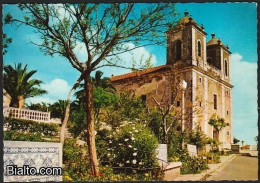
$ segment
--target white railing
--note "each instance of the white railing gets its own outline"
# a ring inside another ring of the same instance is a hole
[[[31,120],[39,122],[45,122],[50,123],[50,112],[44,112],[32,110],[26,109],[22,109],[10,107],[4,107],[3,109],[3,113],[4,117],[18,118],[21,119]]]

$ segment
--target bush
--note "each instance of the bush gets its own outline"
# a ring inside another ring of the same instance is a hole
[[[206,154],[207,160],[208,158],[208,163],[211,164],[220,163],[220,153],[216,153],[210,152]]]
[[[39,133],[35,134],[29,133],[25,133],[17,132],[13,130],[10,131],[5,131],[4,134],[4,140],[17,141],[32,141],[41,142],[45,142],[46,140],[45,141]]]
[[[103,147],[98,147],[105,149],[106,153],[100,156],[103,158],[101,161],[108,161],[115,167],[121,167],[144,168],[153,168],[158,166],[156,155],[155,151],[158,146],[158,142],[156,137],[154,135],[148,128],[141,124],[137,124],[129,122],[131,124],[122,125],[115,130],[108,138],[104,139],[107,143],[103,143]],[[103,136],[102,132],[98,132],[98,136],[101,133]],[[97,151],[101,153],[101,150]]]
[[[199,173],[203,170],[209,169],[208,168],[208,166],[206,160],[203,159],[203,157],[198,157],[192,156],[194,157],[189,156],[188,152],[185,150],[180,150],[180,154],[179,154],[175,156],[170,158],[170,161],[174,161],[173,162],[177,161],[181,161],[182,163],[182,165],[180,169],[181,170],[181,174],[195,174]]]
[[[90,169],[88,169],[84,171],[78,170],[80,169],[75,169],[72,167],[66,167],[63,172],[63,181],[135,181],[139,180],[144,181],[149,180],[147,181],[156,180],[162,180],[163,177],[162,174],[156,175],[156,173],[152,171],[148,172],[139,172],[133,171],[131,174],[127,173],[116,173],[114,172],[112,167],[111,167],[107,165],[105,166],[100,167],[100,172],[102,172],[100,176],[96,177],[93,176],[89,174]],[[84,167],[88,167],[88,165],[83,165],[83,164],[80,166]]]
[[[7,129],[9,131],[14,130],[14,131],[31,133],[35,134],[40,133],[44,135],[49,135],[53,136],[57,135],[58,131],[58,124],[42,123],[32,121],[28,120],[19,119],[9,118],[5,118],[4,121],[4,125]]]
[[[76,143],[76,139],[72,139],[74,138],[65,140],[63,148],[63,159],[64,163],[68,164],[81,162],[82,160],[82,154],[81,147],[77,146]]]
[[[63,169],[63,181],[125,181],[130,180],[128,181],[141,180],[160,180],[163,178],[162,174],[157,168],[146,171],[138,171],[138,169],[134,170],[130,172],[115,171],[114,167],[110,165],[99,166],[101,175],[97,177],[92,176],[90,173],[90,167],[88,159],[86,156],[82,156],[82,148],[76,145],[76,139],[69,139],[65,141],[63,149],[63,157],[65,165]],[[105,145],[102,141],[101,145],[100,142],[102,136],[104,139],[113,138],[108,135],[113,133],[103,130],[97,134],[97,149],[99,154],[104,152],[103,157],[106,151],[107,153],[107,149],[103,149],[101,147],[105,148]]]

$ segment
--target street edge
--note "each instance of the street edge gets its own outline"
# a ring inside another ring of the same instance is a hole
[[[215,171],[226,164],[231,161],[237,156],[239,155],[237,154],[234,154],[230,155],[231,157],[225,161],[221,163],[209,172],[208,172],[200,179],[198,179],[203,181],[204,180],[205,181],[208,176]]]

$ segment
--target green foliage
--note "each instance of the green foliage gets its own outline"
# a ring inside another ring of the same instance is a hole
[[[207,160],[209,164],[213,164],[220,163],[220,153],[219,153],[210,152],[206,154]]]
[[[107,144],[100,144],[105,146],[98,147],[107,150],[106,154],[101,155],[104,159],[102,160],[111,162],[112,165],[116,167],[121,167],[146,168],[152,168],[157,167],[157,163],[155,151],[158,145],[157,138],[153,134],[148,128],[141,124],[137,124],[129,122],[125,126],[124,124],[119,127],[109,136],[103,140],[107,141]],[[99,136],[100,139],[103,136]]]
[[[66,106],[66,100],[58,100],[58,101],[51,105],[49,109],[51,112],[51,117],[54,118],[61,118],[62,122],[65,114]]]
[[[208,143],[209,144],[211,145],[211,150],[215,152],[218,152],[219,151],[218,146],[219,148],[220,143],[218,139],[213,139],[209,138]]]
[[[179,153],[180,154],[183,152],[182,147],[182,141],[184,137],[183,136],[185,135],[181,134],[181,132],[176,130],[172,130],[170,134],[169,133],[168,143],[167,148],[168,146],[168,159],[170,159],[172,157],[179,157]]]
[[[11,97],[10,107],[19,107],[19,100],[40,95],[47,93],[46,91],[39,88],[38,88],[42,82],[42,81],[35,79],[31,79],[31,78],[37,71],[35,70],[31,71],[27,71],[27,65],[25,65],[22,69],[22,64],[20,63],[19,62],[17,66],[16,63],[14,68],[10,65],[4,66],[3,83],[4,87],[7,92]]]
[[[90,169],[88,168],[84,168],[89,166],[85,164],[81,164],[81,167],[77,166],[78,167],[75,166],[65,167],[63,174],[63,181],[144,181],[161,180],[163,179],[163,175],[161,171],[158,169],[151,170],[146,172],[139,172],[135,170],[134,169],[132,173],[120,172],[115,172],[112,167],[108,166],[109,165],[100,167],[100,176],[96,177],[93,176],[89,173]]]
[[[64,163],[69,164],[69,165],[73,163],[77,163],[82,161],[82,153],[81,149],[76,143],[76,139],[72,139],[74,138],[70,139],[67,139],[64,144],[63,149],[63,159]]]
[[[155,109],[151,109],[149,114],[146,119],[148,124],[148,127],[151,129],[158,139],[159,143],[164,143],[164,135],[162,125],[161,126],[162,117],[159,113],[159,111]]]
[[[105,121],[113,127],[117,127],[119,126],[121,121],[126,121],[124,120],[131,121],[138,120],[142,121],[146,121],[147,119],[147,109],[145,105],[142,101],[141,98],[136,96],[132,93],[120,93],[119,98],[115,104],[109,107],[104,120]]]
[[[224,118],[221,118],[215,114],[213,114],[209,121],[209,124],[214,127],[217,131],[219,131],[225,127],[230,125],[229,124],[225,122]]]
[[[70,120],[72,124],[70,128],[69,126],[69,130],[75,138],[81,135],[83,135],[83,133],[86,128],[86,113],[85,108],[81,105],[79,106],[73,110],[71,110],[70,119]],[[72,106],[73,108],[73,105]]]
[[[18,132],[31,133],[35,134],[40,133],[44,135],[49,136],[47,135],[53,136],[57,135],[58,131],[58,126],[57,124],[41,123],[36,122],[27,120],[10,118],[5,118],[4,121],[4,125],[7,129],[9,131],[13,130]]]
[[[197,150],[201,150],[208,142],[209,139],[208,139],[203,131],[202,132],[199,126],[196,127],[196,128],[189,133],[188,139],[188,143],[192,144],[197,146]]]
[[[35,110],[45,112],[49,110],[50,104],[49,104],[42,102],[41,103],[37,103],[31,104],[33,103],[27,104],[26,103],[26,108],[30,109],[31,110]]]
[[[10,131],[5,131],[4,134],[4,140],[17,141],[29,141],[40,142],[44,142],[47,141],[43,139],[40,133],[35,133],[37,134],[31,133],[25,133],[19,132],[12,130]]]
[[[7,34],[3,33],[2,37],[3,35],[3,55],[7,53],[7,49],[10,43],[12,43],[12,38],[8,37],[7,38]]]
[[[108,92],[104,89],[101,87],[95,87],[93,92],[94,98],[93,97],[94,108],[96,112],[94,113],[98,114],[100,109],[108,106],[113,104],[118,100],[117,95],[113,94],[115,93]]]
[[[233,139],[233,143],[236,144],[239,142],[240,142],[240,140],[234,137]]]
[[[149,170],[142,170],[137,168],[130,171],[118,171],[109,165],[100,165],[100,172],[101,172],[100,176],[96,177],[90,174],[90,165],[87,159],[86,160],[87,155],[85,156],[82,155],[82,151],[84,147],[77,146],[76,139],[68,139],[65,143],[63,149],[63,159],[65,165],[63,169],[63,180],[66,181],[107,181],[142,180],[161,180],[163,177],[163,173],[156,168]],[[97,137],[97,142],[98,154],[101,155],[103,152],[103,156],[98,156],[103,160],[105,155],[109,151],[106,149],[108,140],[109,139],[109,135],[114,133],[104,130],[98,132]],[[101,162],[103,164],[105,163]]]
[[[208,166],[206,160],[201,157],[193,157],[189,156],[188,152],[185,150],[180,150],[180,153],[175,155],[176,156],[171,157],[170,160],[171,161],[175,162],[176,161],[181,161],[182,163],[181,170],[181,174],[194,174],[201,173],[201,171],[208,169]]]

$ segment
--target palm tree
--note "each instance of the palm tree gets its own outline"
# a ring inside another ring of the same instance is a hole
[[[63,121],[65,113],[66,107],[66,100],[58,100],[58,101],[51,105],[49,108],[51,112],[51,117],[57,118],[61,118],[62,122]]]
[[[10,105],[11,107],[22,108],[23,106],[23,101],[27,98],[45,94],[48,92],[35,86],[40,86],[41,83],[42,85],[42,81],[35,79],[29,79],[37,72],[36,70],[28,71],[27,70],[27,65],[24,65],[26,66],[22,68],[22,64],[20,63],[19,62],[17,66],[16,63],[14,68],[10,65],[4,66],[3,83],[3,85],[8,94],[11,96],[11,100]]]

